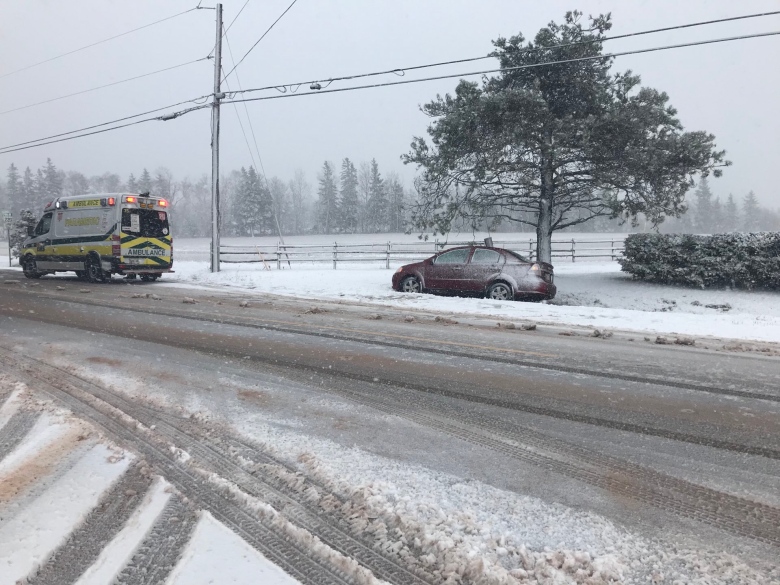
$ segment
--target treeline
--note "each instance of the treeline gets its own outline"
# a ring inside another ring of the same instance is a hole
[[[739,199],[730,194],[722,201],[719,196],[714,195],[706,178],[700,181],[695,192],[688,202],[688,211],[679,218],[671,218],[662,224],[662,232],[673,233],[716,234],[720,233],[743,232],[748,233],[780,230],[780,212],[761,206],[752,190]]]
[[[224,174],[220,179],[222,233],[226,236],[292,235],[315,234],[401,232],[408,228],[407,210],[411,195],[395,173],[383,177],[375,160],[355,164],[345,157],[338,175],[332,162],[324,162],[313,187],[303,170],[297,169],[289,180],[272,177],[267,179],[251,166]],[[8,168],[5,181],[0,180],[0,209],[12,211],[15,219],[20,218],[23,210],[31,210],[33,216],[39,217],[46,203],[59,197],[90,193],[149,193],[169,200],[177,235],[184,237],[201,237],[210,235],[211,215],[211,180],[205,174],[194,180],[187,178],[177,180],[167,168],[161,166],[152,172],[144,168],[138,176],[130,174],[125,181],[118,174],[109,172],[89,177],[77,171],[59,170],[49,158],[46,164],[36,171],[26,168],[23,172],[12,163]]]

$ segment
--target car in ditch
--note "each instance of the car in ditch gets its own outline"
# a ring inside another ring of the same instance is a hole
[[[458,247],[445,250],[423,261],[402,266],[395,273],[392,278],[393,289],[402,292],[427,292],[464,295],[482,296],[497,300],[514,300],[539,301],[554,298],[557,291],[554,281],[554,270],[551,264],[543,262],[534,262],[513,251],[500,248],[474,245]]]

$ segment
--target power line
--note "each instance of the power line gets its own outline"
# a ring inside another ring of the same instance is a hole
[[[629,51],[610,53],[601,55],[538,63],[526,65],[455,74],[451,74],[431,77],[342,88],[314,90],[304,93],[293,93],[236,100],[232,99],[221,103],[237,103],[287,98],[357,90],[417,83],[500,72],[507,72],[568,63],[581,62],[613,58],[623,56],[696,46],[754,38],[774,36],[780,35],[780,31],[770,32],[677,44]],[[244,90],[240,92],[232,92],[233,95],[241,93],[265,90],[291,86],[297,84],[280,84],[273,86]]]
[[[236,21],[248,4],[250,0],[246,0],[244,4],[241,8],[228,26],[224,31],[222,35],[224,38],[227,34],[227,33]],[[214,52],[215,47],[213,47],[208,56],[210,59]]]
[[[291,3],[284,11],[270,26],[261,36],[255,43],[244,55],[234,67],[225,75],[225,79],[238,67],[249,54],[263,39],[297,2],[297,0],[293,0]]]
[[[168,121],[174,119],[191,112],[205,108],[210,108],[211,104],[205,104],[196,106],[166,115],[143,119],[112,127],[76,135],[48,141],[12,149],[0,151],[0,155],[18,151],[71,140],[93,135],[112,131],[127,127],[152,121]]]
[[[81,47],[44,60],[21,68],[4,74],[0,75],[0,79],[10,76],[15,74],[41,65],[76,53],[106,42],[122,37],[141,30],[178,17],[201,8],[198,6],[142,26],[99,41]]]
[[[324,87],[336,81],[341,81],[392,74],[403,75],[407,72],[417,70],[477,61],[494,58],[493,54],[483,56],[438,62],[413,66],[352,75],[284,84],[280,84],[245,90],[236,93],[260,91],[283,88],[286,94],[287,88],[298,87],[305,85],[320,84],[328,84]],[[531,53],[548,50],[597,43],[650,34],[732,21],[776,15],[780,15],[780,11],[773,11],[706,21],[697,22],[623,34],[614,36],[591,40],[553,45],[521,48],[522,53]]]
[[[254,101],[258,101],[350,91],[415,83],[498,72],[506,72],[567,63],[590,61],[609,58],[696,46],[754,38],[774,36],[780,35],[780,31],[769,32],[693,42],[620,52],[595,56],[570,59],[473,72],[367,85],[315,91],[300,94],[294,93],[289,94],[232,100],[221,102],[234,104]],[[0,147],[0,154],[17,151],[62,141],[70,140],[146,122],[155,120],[166,121],[196,110],[211,107],[211,104],[202,104],[187,109],[162,116],[140,120],[126,124],[56,140],[48,140],[60,136],[64,136],[107,125],[159,111],[168,108],[161,108],[147,112],[52,136],[5,147]],[[177,104],[190,103],[211,97],[207,95]]]
[[[45,100],[3,111],[0,111],[0,115],[6,114],[30,108],[60,100],[76,96],[132,81],[176,69],[202,61],[209,59],[205,57],[203,58],[194,60],[144,74],[121,80],[84,90]]]
[[[0,148],[0,155],[4,152],[12,152],[14,148],[65,136],[82,132],[109,125],[158,112],[189,103],[195,103],[200,100],[210,98],[209,94],[198,98],[180,102],[163,107],[124,117],[110,121],[85,127],[75,130],[61,133],[37,139],[5,146]]]

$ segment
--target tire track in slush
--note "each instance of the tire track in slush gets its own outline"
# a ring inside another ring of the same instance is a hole
[[[41,364],[46,368],[56,370],[60,379],[66,378],[82,387],[84,391],[96,396],[116,409],[128,414],[146,426],[155,428],[155,432],[165,436],[196,459],[200,465],[205,465],[220,477],[235,483],[240,489],[270,505],[292,522],[316,536],[327,545],[347,556],[355,559],[368,568],[378,577],[388,582],[406,585],[424,585],[431,582],[431,575],[426,579],[401,564],[397,558],[381,554],[372,547],[372,543],[353,534],[341,519],[325,516],[316,506],[303,504],[306,500],[268,475],[253,475],[233,460],[229,453],[219,452],[213,443],[205,444],[165,421],[157,412],[132,402],[95,384],[46,364]]]
[[[154,524],[150,532],[140,545],[127,565],[114,580],[115,585],[155,585],[164,583],[181,558],[185,549],[191,538],[199,517],[197,511],[178,494],[174,494],[171,498]]]
[[[74,378],[84,384],[88,383],[54,367],[47,367],[57,373],[50,377],[16,366],[16,374],[24,379],[37,384],[38,388],[63,404],[77,415],[89,421],[129,449],[148,459],[166,479],[172,483],[186,498],[210,513],[271,561],[304,585],[348,585],[355,582],[353,578],[329,559],[323,558],[274,523],[273,519],[256,513],[251,508],[220,492],[204,477],[176,459],[167,448],[158,447],[138,429],[134,420],[128,420],[126,413],[117,413],[110,407],[103,406],[101,399],[67,382],[66,378]],[[29,357],[25,361],[36,362]]]
[[[124,526],[132,514],[139,506],[150,487],[153,475],[141,472],[142,466],[137,463],[132,465],[114,485],[103,496],[97,505],[68,538],[34,574],[28,577],[28,585],[65,585],[75,583],[85,570],[95,562],[106,544],[112,540]]]
[[[14,413],[4,426],[0,427],[0,462],[12,451],[19,445],[38,420],[40,413],[22,409]]]
[[[353,391],[340,389],[331,391],[353,401],[443,432],[460,439],[584,482],[631,499],[638,500],[662,510],[707,524],[716,528],[775,546],[780,548],[780,509],[727,494],[648,470],[638,465],[615,460],[611,461],[594,459],[593,454],[584,448],[578,452],[588,457],[586,464],[540,453],[536,447],[550,451],[546,442],[534,445],[523,445],[520,437],[472,428],[456,421],[421,412],[417,405],[411,408]]]

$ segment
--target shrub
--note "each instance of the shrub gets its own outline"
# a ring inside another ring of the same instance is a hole
[[[764,232],[760,233],[747,233],[719,234],[708,236],[686,235],[632,234],[625,239],[624,257],[619,260],[623,271],[631,274],[634,278],[665,284],[677,284],[702,288],[710,287],[757,288],[780,289],[780,232]]]

